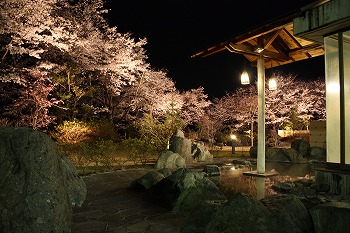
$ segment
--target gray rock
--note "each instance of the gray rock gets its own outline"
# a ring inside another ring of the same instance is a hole
[[[182,145],[184,141],[184,137],[181,137],[173,135],[172,136],[169,141],[169,150],[175,153],[179,153],[181,151]]]
[[[198,143],[193,143],[192,145],[191,154],[192,158],[199,162],[208,162],[213,161],[213,155],[202,145]]]
[[[61,157],[65,181],[69,199],[73,208],[74,206],[81,207],[86,197],[87,190],[85,182],[83,180],[78,174],[75,168],[66,156]]]
[[[158,172],[152,171],[150,171],[141,177],[131,182],[130,188],[134,189],[135,190],[145,191],[149,189],[152,186],[164,178],[165,178],[164,175]]]
[[[205,172],[207,176],[219,176],[221,174],[220,167],[216,165],[206,165],[203,170],[204,174]]]
[[[296,188],[294,183],[289,181],[284,181],[286,182],[276,182],[276,184],[272,185],[272,187],[271,188],[277,192],[282,193],[290,193],[292,189]]]
[[[310,216],[308,211],[303,204],[298,198],[293,195],[273,195],[275,196],[270,196],[260,200],[267,208],[272,214],[273,219],[276,223],[278,229],[284,229],[278,232],[287,232],[294,233],[301,232],[299,233],[306,232],[312,232],[313,228],[312,220]]]
[[[148,194],[150,199],[162,205],[167,208],[171,209],[175,211],[187,211],[192,210],[199,206],[202,202],[209,200],[226,200],[225,196],[222,193],[216,185],[211,181],[200,174],[192,171],[188,169],[178,169],[170,176],[165,178],[150,188]]]
[[[185,138],[183,131],[182,131],[179,129],[177,129],[173,135],[174,136],[180,137],[181,138]]]
[[[249,151],[249,153],[251,158],[255,158],[256,160],[257,156],[257,146],[252,146]]]
[[[248,160],[234,159],[232,162],[232,164],[237,165],[242,165],[244,167],[252,167],[252,163],[249,161]]]
[[[291,145],[291,148],[295,149],[303,158],[308,157],[310,149],[310,143],[304,140],[300,139],[297,139],[293,141]]]
[[[27,128],[0,127],[0,200],[1,232],[8,233],[14,233],[51,232],[55,233],[70,232],[72,224],[72,204],[80,205],[85,197],[86,191],[83,182],[76,174],[75,170],[68,161],[61,157],[56,144],[46,134]]]
[[[292,148],[284,148],[282,149],[283,151],[286,155],[286,156],[291,163],[305,163],[307,162],[307,158],[306,160],[302,155],[298,153],[298,151]]]
[[[181,157],[178,153],[175,153],[171,151],[167,151],[162,154],[161,154],[156,163],[155,166],[158,169],[166,168],[171,169],[184,168],[186,167],[186,163],[185,159]]]
[[[340,233],[349,232],[349,225],[350,207],[350,203],[346,202],[328,202],[330,203],[320,204],[310,209],[310,213],[314,224],[315,233],[328,233],[330,232],[335,233]]]
[[[276,162],[290,162],[290,158],[289,160],[288,156],[282,148],[266,148],[265,152],[265,156],[266,160]]]
[[[326,161],[326,150],[325,148],[317,147],[311,147],[310,150],[310,159],[312,159],[320,161]]]
[[[330,189],[330,185],[326,183],[320,183],[318,184],[313,184],[314,189],[315,187],[316,192],[323,193],[325,193],[329,191]]]
[[[164,175],[164,177],[167,177],[171,175],[172,173],[170,169],[168,168],[161,168],[163,169],[158,169],[160,170],[156,171]]]
[[[192,161],[192,155],[191,151],[192,145],[192,141],[189,139],[185,138],[182,145],[181,150],[180,149],[179,154],[184,158],[185,158],[186,161]]]
[[[223,206],[223,204],[227,201],[205,201],[205,202],[201,204],[198,208],[195,209],[188,215],[181,231],[183,233],[201,233],[205,232],[206,224],[204,223],[207,223],[211,221],[216,211]]]
[[[191,149],[192,143],[190,139],[185,138],[183,133],[181,130],[177,130],[172,136],[170,139],[169,144],[169,150],[175,153],[177,153],[181,156],[187,161],[191,161],[192,160],[191,155]]]
[[[250,158],[256,159],[258,155],[258,147],[256,146],[252,146],[251,148],[250,146],[249,152]],[[268,149],[269,148],[271,148],[266,146],[265,147],[265,157]]]
[[[293,148],[279,148],[265,147],[265,157],[267,161],[278,162],[302,163],[306,163],[307,161],[298,151]],[[250,157],[252,158],[256,158],[257,156],[257,148],[258,147],[254,146],[250,148]]]
[[[238,193],[231,199],[225,203],[222,207],[217,209],[211,220],[205,228],[205,232],[228,232],[226,233],[232,232],[249,233],[253,232],[268,233],[278,233],[282,232],[289,233],[297,233],[312,232],[312,222],[308,212],[300,201],[293,196],[282,195],[272,196],[259,201],[252,197],[246,194]]]
[[[257,232],[261,233],[270,232],[275,232],[277,233],[275,224],[272,221],[272,214],[268,210],[262,203],[250,196],[242,193],[239,193],[234,196],[220,208],[216,211],[211,220],[207,225],[204,232],[213,233],[226,233],[233,232],[248,233]]]

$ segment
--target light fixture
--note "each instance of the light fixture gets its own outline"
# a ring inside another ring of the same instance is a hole
[[[244,70],[241,75],[241,84],[244,85],[250,84],[249,76],[246,70]]]
[[[259,54],[264,51],[264,48],[258,47],[257,46],[254,50],[254,52],[259,53]]]
[[[232,140],[236,140],[237,138],[237,136],[233,134],[232,133],[231,138]]]
[[[269,90],[270,90],[272,91],[277,89],[277,83],[274,73],[270,79],[269,78],[269,82],[268,84]]]

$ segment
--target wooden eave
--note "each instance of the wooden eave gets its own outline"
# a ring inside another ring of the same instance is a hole
[[[266,69],[302,60],[324,55],[324,49],[323,44],[307,40],[294,36],[293,29],[293,19],[298,16],[298,11],[285,17],[274,20],[235,36],[199,52],[191,56],[191,58],[198,57],[206,57],[222,51],[227,50],[233,53],[241,54],[247,58],[253,66],[257,66],[257,59],[259,55],[263,55]],[[262,49],[262,52],[259,53],[258,49]]]

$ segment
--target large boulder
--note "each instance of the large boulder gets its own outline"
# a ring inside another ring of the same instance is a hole
[[[310,149],[310,143],[302,139],[295,139],[291,144],[291,148],[295,149],[303,158],[308,157]]]
[[[206,227],[206,232],[216,233],[231,232],[249,233],[256,232],[264,233],[267,232],[275,232],[276,226],[272,221],[272,215],[264,205],[260,202],[254,198],[246,194],[239,193],[234,196],[220,208],[216,211],[212,218],[209,222]]]
[[[294,195],[273,195],[260,200],[269,211],[272,215],[273,221],[276,222],[277,228],[280,230],[277,232],[286,232],[295,233],[299,232],[301,233],[308,232],[312,232],[313,228],[312,220],[308,211],[305,207],[303,203]],[[279,229],[283,229],[282,231]]]
[[[288,160],[292,163],[306,163],[307,161],[308,160],[301,155],[303,154],[298,153],[298,151],[292,148],[284,148],[282,149],[284,153],[285,153]]]
[[[326,162],[326,153],[327,153],[325,148],[319,147],[311,147],[310,150],[310,155],[309,153],[310,159],[314,159],[314,160]]]
[[[155,184],[161,180],[165,178],[165,177],[162,173],[154,171],[150,171],[141,177],[135,180],[130,184],[130,188],[135,190],[144,191],[148,190],[151,186]]]
[[[155,165],[156,168],[159,169],[167,168],[170,169],[184,168],[186,167],[186,163],[185,159],[178,154],[171,151],[166,151],[160,155]]]
[[[293,148],[277,148],[265,147],[265,157],[267,161],[276,162],[300,163],[305,163],[308,161],[302,155],[298,153],[298,151]],[[254,146],[250,148],[250,157],[255,158],[257,158],[257,148],[258,147]]]
[[[86,197],[87,190],[86,185],[82,178],[77,173],[76,169],[70,161],[66,156],[61,156],[62,165],[64,176],[63,175],[64,178],[68,194],[68,196],[72,206],[81,207]]]
[[[307,161],[307,159],[306,159],[294,149],[292,148],[267,148],[267,150],[266,154],[268,154],[269,158],[268,156],[267,160],[277,162],[281,162],[300,163],[306,163]],[[276,153],[270,153],[274,151]]]
[[[192,157],[191,149],[192,143],[190,139],[185,138],[184,133],[180,130],[178,129],[171,137],[169,143],[169,150],[182,156],[186,161],[190,161],[192,160],[191,155]]]
[[[170,176],[165,178],[154,185],[149,189],[148,195],[150,199],[156,202],[161,204],[166,207],[175,211],[186,211],[193,210],[205,201],[214,200],[226,200],[226,198],[216,185],[210,180],[206,178],[201,174],[192,171],[188,169],[178,169]]]
[[[204,172],[206,176],[220,176],[221,172],[221,170],[219,166],[217,165],[205,165],[204,170],[203,168],[203,172]]]
[[[232,232],[249,233],[253,232],[268,233],[278,233],[282,232],[289,233],[297,233],[312,232],[312,222],[308,212],[300,201],[293,196],[282,195],[272,196],[259,201],[252,197],[246,194],[238,193],[221,207],[216,209],[215,215],[213,213],[212,219],[207,225],[204,232]]]
[[[222,208],[223,204],[227,201],[205,201],[197,207],[197,208],[190,212],[181,230],[182,233],[201,233],[205,232],[206,224],[207,223],[209,223],[212,219],[216,211],[220,208]]]
[[[349,226],[350,206],[350,202],[328,202],[330,203],[322,204],[318,205],[309,210],[313,221],[315,233],[330,233],[328,232],[336,233],[340,233],[349,232]]]
[[[256,159],[257,157],[257,146],[252,146],[251,148],[250,146],[249,155],[250,153],[250,158],[252,158]]]
[[[85,199],[86,191],[86,187],[83,181],[77,174],[74,168],[67,159],[61,156],[57,146],[53,140],[46,134],[27,128],[0,127],[0,212],[1,218],[0,227],[1,232],[8,233],[15,233],[50,232],[55,233],[70,232],[72,224],[72,205],[80,206]]]
[[[213,161],[213,156],[204,146],[204,145],[197,143],[193,143],[192,146],[192,158],[199,162],[208,162]]]
[[[278,162],[290,162],[290,161],[287,155],[283,149],[281,148],[266,148],[265,153],[265,157],[267,161]]]

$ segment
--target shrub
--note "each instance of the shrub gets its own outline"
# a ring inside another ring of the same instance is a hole
[[[55,131],[51,134],[53,138],[57,139],[58,143],[71,143],[71,144],[83,142],[91,142],[99,140],[115,140],[116,136],[114,125],[107,121],[92,121],[86,122],[75,119],[72,121],[64,121],[63,124],[59,125],[55,127]]]
[[[122,141],[123,148],[125,149],[128,155],[128,161],[133,161],[135,165],[139,162],[143,163],[141,164],[146,164],[152,156],[152,155],[156,153],[157,149],[157,147],[148,140],[145,138],[130,138]]]
[[[117,151],[116,153],[117,146],[114,141],[116,137],[114,125],[107,121],[94,121],[84,122],[76,119],[72,121],[66,121],[56,127],[54,132],[51,133],[52,137],[56,139],[62,153],[66,155],[73,163],[76,166],[84,168],[92,163],[95,165],[95,170],[97,171],[99,165],[101,165],[111,169],[117,159]]]
[[[63,124],[59,125],[55,127],[55,131],[51,135],[61,144],[66,144],[66,143],[70,144],[81,143],[79,142],[89,141],[90,137],[89,135],[92,133],[93,129],[89,123],[82,121],[76,120],[76,119],[72,121],[64,121]]]

